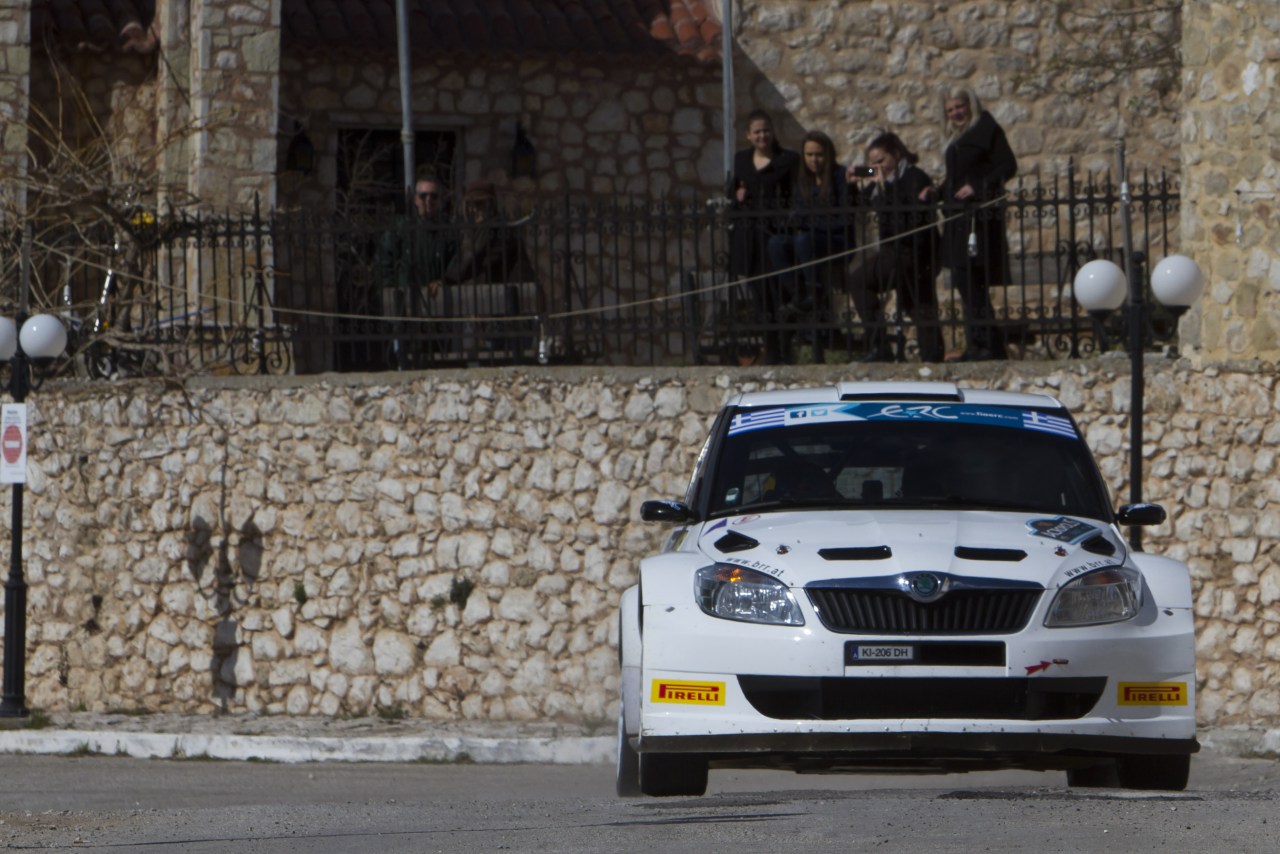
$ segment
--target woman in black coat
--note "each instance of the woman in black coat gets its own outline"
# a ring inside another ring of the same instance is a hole
[[[994,312],[988,290],[991,284],[1007,284],[1011,276],[1003,206],[989,203],[1005,194],[1005,184],[1017,173],[1017,162],[1002,128],[988,112],[984,111],[976,95],[968,88],[958,87],[944,91],[942,101],[950,141],[945,150],[946,176],[941,195],[944,215],[942,258],[964,306],[967,344],[962,361],[1007,357],[1003,339],[994,325]]]
[[[790,202],[790,191],[799,160],[795,152],[782,148],[775,137],[771,117],[764,110],[754,110],[749,114],[747,137],[751,146],[735,154],[731,180],[730,199],[733,210],[743,214],[734,219],[729,270],[737,277],[753,276],[765,271],[767,237],[778,229]]]
[[[728,190],[731,204],[729,269],[733,278],[752,278],[768,272],[767,249],[769,238],[786,228],[790,194],[799,160],[795,152],[782,148],[775,137],[772,119],[765,111],[756,109],[748,115],[747,136],[750,147],[736,153]],[[779,306],[786,301],[780,293],[778,282],[758,280],[751,284],[761,322],[768,323],[776,319]],[[773,334],[766,336],[766,358],[773,363],[783,356],[780,338]]]
[[[918,156],[909,150],[896,134],[885,132],[873,139],[866,149],[867,164],[875,173],[869,177],[858,173],[858,167],[850,167],[849,177],[870,183],[869,200],[878,222],[880,244],[877,251],[854,272],[850,282],[852,299],[865,327],[865,361],[892,361],[895,357],[889,346],[881,295],[892,287],[896,295],[899,315],[910,315],[916,325],[917,340],[922,361],[937,362],[943,359],[943,341],[938,319],[934,260],[937,236],[933,207],[923,204],[933,194],[932,180],[917,166]]]

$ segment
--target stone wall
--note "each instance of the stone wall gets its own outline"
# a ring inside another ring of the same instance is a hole
[[[454,163],[458,184],[484,177],[515,193],[536,193],[544,199],[575,195],[701,198],[721,192],[724,181],[720,140],[721,90],[719,70],[682,58],[493,58],[483,61],[415,55],[410,88],[416,128],[458,132],[459,146]],[[319,154],[317,175],[282,174],[282,202],[303,207],[329,207],[338,182],[337,133],[343,129],[399,130],[401,123],[398,71],[394,54],[382,61],[306,56],[287,56],[282,68],[281,109],[303,125]],[[511,177],[511,157],[517,124],[523,125],[536,152],[536,176]]]
[[[926,374],[935,379],[1056,394],[1076,411],[1115,495],[1126,496],[1128,360],[1105,358],[1084,362],[911,367],[696,370],[483,369],[429,374],[190,381],[183,386],[139,383],[81,386],[52,383],[33,396],[25,549],[30,591],[28,698],[33,708],[209,712],[218,708],[292,714],[358,715],[380,710],[441,719],[609,721],[617,691],[615,602],[664,531],[637,521],[642,499],[680,496],[706,427],[730,390]],[[1148,547],[1189,561],[1195,576],[1202,719],[1206,724],[1280,725],[1280,568],[1276,561],[1280,495],[1276,473],[1280,384],[1273,365],[1194,367],[1155,359],[1147,365],[1146,495],[1171,509],[1171,522],[1147,532]]]
[[[1191,247],[1206,276],[1206,297],[1182,329],[1184,339],[1200,346],[1206,359],[1258,357],[1273,361],[1280,352],[1280,131],[1280,96],[1276,95],[1280,72],[1280,16],[1273,1],[1221,2],[1185,1],[1184,6],[1183,88],[1184,110],[1182,125],[1184,190],[1182,244]]]
[[[1047,67],[1062,37],[1048,0],[900,0],[742,0],[737,10],[734,68],[739,122],[756,105],[775,111],[783,143],[795,147],[805,129],[825,129],[837,140],[842,160],[854,160],[878,127],[893,128],[922,156],[925,169],[940,177],[942,144],[937,89],[940,82],[967,84],[979,92],[1008,131],[1024,175],[1060,176],[1071,157],[1083,171],[1112,167],[1115,138],[1123,119],[1129,138],[1132,165],[1178,169],[1177,106],[1150,94],[1166,82],[1158,71],[1130,77],[1092,98],[1065,91],[1070,74]],[[510,193],[535,196],[717,195],[723,186],[720,65],[673,56],[602,57],[416,56],[411,81],[415,128],[459,131],[463,177],[489,177]],[[259,194],[265,204],[312,210],[331,207],[337,182],[336,134],[347,127],[398,131],[401,123],[395,52],[380,58],[281,53],[279,0],[202,0],[196,3],[158,2],[156,23],[164,69],[145,83],[156,114],[145,144],[158,144],[163,198],[184,204],[193,195],[207,209],[249,209]],[[319,154],[318,171],[310,175],[284,170],[286,152],[297,128],[304,128]],[[509,175],[516,124],[524,125],[537,152],[537,177]],[[25,43],[17,30],[14,81],[25,80]],[[18,107],[19,92],[0,89],[0,103]],[[95,80],[91,62],[83,73]]]
[[[1156,94],[1167,86],[1177,93],[1176,71],[1158,68],[1127,74],[1096,94],[1078,95],[1083,78],[1106,79],[1113,67],[1103,58],[1093,67],[1054,64],[1051,57],[1073,46],[1048,0],[831,0],[817,3],[792,0],[742,0],[735,30],[739,52],[735,62],[738,125],[753,107],[769,108],[781,122],[783,142],[795,148],[806,129],[824,130],[832,136],[843,160],[855,159],[880,127],[896,131],[921,157],[921,166],[940,179],[944,169],[940,86],[965,85],[973,89],[1007,131],[1023,175],[1061,176],[1070,157],[1082,171],[1114,168],[1114,143],[1122,124],[1128,138],[1131,165],[1176,171],[1179,166],[1177,99]],[[1075,18],[1092,53],[1100,57],[1109,45],[1102,33],[1125,18],[1108,15],[1099,21]],[[1091,14],[1115,5],[1101,0],[1080,0],[1070,6],[1073,13]],[[1160,16],[1149,21],[1158,30],[1176,33],[1176,16]],[[745,129],[737,132],[745,147]]]
[[[0,169],[6,176],[19,177],[27,175],[26,149],[28,144],[28,125],[31,51],[30,46],[30,4],[7,4],[0,8]],[[23,181],[6,180],[0,191],[0,209],[8,211],[20,211],[25,209],[26,203]]]

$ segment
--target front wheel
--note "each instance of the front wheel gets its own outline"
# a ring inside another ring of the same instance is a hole
[[[705,758],[697,755],[640,753],[639,758],[639,786],[642,793],[651,796],[699,796],[705,793],[708,780],[708,766]]]
[[[1189,779],[1190,755],[1143,755],[1134,754],[1117,757],[1117,766],[1119,782],[1123,788],[1168,791],[1181,791],[1185,789]]]

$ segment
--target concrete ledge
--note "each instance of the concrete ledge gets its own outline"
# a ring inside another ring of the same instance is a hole
[[[271,761],[286,763],[333,761],[358,762],[472,762],[490,764],[532,763],[553,764],[593,764],[614,762],[615,742],[614,737],[534,737],[422,736],[418,735],[333,737],[329,736],[126,732],[70,729],[0,731],[0,753],[21,754],[65,754],[88,753],[146,758],[198,758]]]

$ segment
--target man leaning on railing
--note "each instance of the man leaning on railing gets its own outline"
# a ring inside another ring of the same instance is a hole
[[[448,226],[448,209],[446,187],[437,177],[425,176],[416,180],[413,199],[416,216],[401,217],[381,238],[375,260],[375,266],[384,317],[395,319],[426,316],[430,288],[446,271],[458,252],[458,238]],[[399,371],[410,368],[422,361],[421,347],[412,342],[422,340],[402,323],[394,322],[390,353],[392,366]]]

